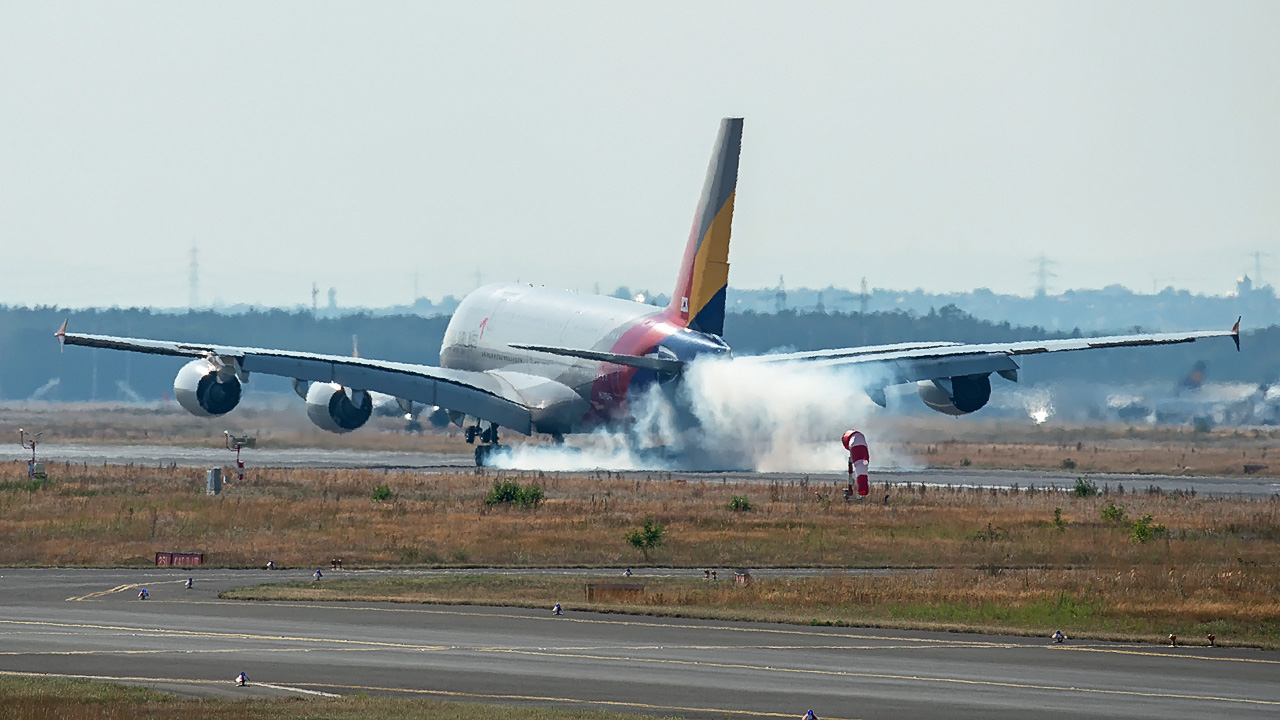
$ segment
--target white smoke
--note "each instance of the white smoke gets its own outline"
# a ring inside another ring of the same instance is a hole
[[[495,468],[520,470],[534,470],[548,472],[566,472],[596,470],[623,471],[672,469],[672,464],[641,456],[632,445],[627,433],[600,430],[587,435],[577,436],[567,440],[565,445],[553,446],[527,444],[512,446],[491,457],[488,464]]]
[[[1022,403],[1028,417],[1037,425],[1043,424],[1056,413],[1056,409],[1052,392],[1047,388],[1040,387],[1029,390],[1022,395]]]
[[[628,403],[634,421],[624,431],[600,432],[572,439],[573,447],[519,446],[494,458],[494,465],[505,468],[549,471],[667,469],[719,470],[739,469],[766,472],[842,472],[848,455],[839,440],[845,429],[863,430],[872,445],[872,469],[896,463],[879,450],[887,447],[887,438],[876,430],[875,415],[878,410],[863,389],[884,384],[849,368],[835,369],[795,363],[770,363],[749,359],[708,358],[696,360],[687,367],[674,399],[666,388],[655,385]],[[680,408],[687,408],[694,418],[685,417]]]

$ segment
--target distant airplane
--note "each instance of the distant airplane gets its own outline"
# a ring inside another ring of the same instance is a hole
[[[484,465],[498,445],[500,426],[525,435],[544,433],[556,437],[602,426],[625,426],[629,419],[629,400],[655,385],[676,384],[694,359],[730,356],[730,348],[723,340],[729,247],[743,123],[741,118],[723,119],[670,303],[665,309],[628,300],[512,283],[490,284],[465,297],[450,320],[441,346],[439,367],[315,353],[69,333],[65,322],[56,335],[64,344],[194,358],[176,374],[174,393],[183,408],[199,416],[219,416],[234,409],[252,372],[292,378],[313,422],[329,431],[348,431],[362,426],[373,413],[373,391],[395,397],[406,414],[417,404],[430,408],[430,418],[448,420],[464,428],[467,442],[479,441],[475,461]],[[939,412],[960,416],[981,409],[991,397],[990,373],[1015,381],[1019,367],[1014,356],[1111,347],[1174,344],[1214,337],[1232,337],[1239,347],[1239,321],[1231,330],[970,345],[948,342],[917,342],[737,358],[732,362],[781,363],[839,368],[857,366],[871,400],[884,407],[886,386],[917,382],[923,403]]]
[[[1129,386],[1106,395],[1104,416],[1112,413],[1122,421],[1158,425],[1233,426],[1274,425],[1280,422],[1280,388],[1273,383],[1231,382],[1206,382],[1207,364],[1201,360],[1194,364],[1184,379],[1171,387],[1166,383],[1149,383],[1140,387]]]

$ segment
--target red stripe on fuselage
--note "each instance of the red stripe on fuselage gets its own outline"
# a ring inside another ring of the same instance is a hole
[[[590,400],[591,408],[583,418],[583,423],[588,427],[612,424],[623,418],[626,414],[629,387],[637,368],[609,363],[602,363],[592,386]],[[650,353],[658,344],[681,329],[677,318],[673,318],[670,307],[664,312],[645,318],[626,331],[611,348],[610,352],[623,355],[641,356]]]

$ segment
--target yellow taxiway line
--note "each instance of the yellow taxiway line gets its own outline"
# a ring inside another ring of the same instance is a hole
[[[120,585],[110,589],[91,593],[81,596],[75,596],[67,598],[66,601],[71,602],[84,601],[96,599],[120,592],[149,585],[160,585],[168,583],[182,583],[186,580],[172,580],[170,581],[159,581],[151,583],[146,582]]]

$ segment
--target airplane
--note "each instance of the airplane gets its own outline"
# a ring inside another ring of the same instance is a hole
[[[670,302],[667,307],[518,283],[484,285],[464,298],[447,325],[437,366],[284,350],[71,333],[64,324],[55,334],[62,344],[191,358],[174,379],[175,396],[184,409],[198,416],[219,417],[235,408],[252,373],[290,377],[313,422],[330,431],[350,431],[363,425],[373,413],[372,392],[396,397],[406,412],[416,405],[463,428],[467,443],[479,442],[474,459],[484,466],[499,446],[499,427],[524,435],[542,433],[562,442],[564,434],[627,424],[630,400],[648,388],[678,384],[690,363],[708,358],[840,368],[856,367],[873,380],[862,389],[879,405],[885,406],[885,387],[916,382],[924,405],[943,414],[962,415],[981,409],[991,397],[991,373],[1016,383],[1019,367],[1014,357],[1051,352],[1181,343],[1230,336],[1239,348],[1239,320],[1230,331],[1206,331],[987,344],[916,342],[735,358],[723,338],[730,240],[744,119],[723,118]]]

